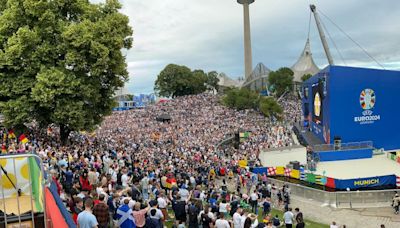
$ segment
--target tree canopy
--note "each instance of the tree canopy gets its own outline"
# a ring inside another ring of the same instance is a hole
[[[292,91],[293,89],[293,78],[294,73],[290,68],[284,67],[274,71],[270,72],[268,79],[269,84],[273,91],[276,95],[278,97],[280,96],[287,91]]]
[[[307,80],[313,76],[310,74],[304,74],[301,78],[301,79],[303,82]]]
[[[5,118],[6,126],[11,127],[20,126],[33,120],[37,121],[42,127],[51,124],[59,125],[61,132],[61,136],[67,136],[71,130],[89,130],[102,121],[104,116],[110,113],[114,103],[112,98],[115,90],[123,86],[128,77],[127,66],[121,49],[129,49],[132,45],[132,30],[130,26],[128,17],[120,13],[121,5],[118,0],[108,0],[103,4],[93,4],[86,0],[72,0],[68,1],[60,0],[0,0],[0,109]]]
[[[259,95],[255,92],[245,88],[237,89],[238,88],[233,88],[228,90],[223,98],[223,103],[227,106],[238,110],[253,109],[257,109],[258,107],[259,99]]]
[[[182,66],[174,64],[169,64],[161,71],[156,80],[155,85],[155,90],[159,96],[171,97],[175,97],[194,94],[198,94],[204,92],[208,90],[218,89],[218,84],[219,80],[217,77],[217,73],[214,71],[206,73],[202,70],[192,70],[186,66]]]
[[[273,97],[262,97],[260,100],[259,107],[260,111],[266,116],[270,118],[273,117],[278,118],[276,119],[280,120],[282,116],[280,115],[283,113],[283,109],[282,108],[276,101]]]
[[[280,114],[283,112],[282,108],[276,101],[273,97],[261,97],[255,92],[245,88],[237,89],[239,88],[230,88],[225,94],[222,100],[223,104],[229,107],[234,109],[239,110],[251,109],[259,111],[269,118],[274,117],[280,120]]]

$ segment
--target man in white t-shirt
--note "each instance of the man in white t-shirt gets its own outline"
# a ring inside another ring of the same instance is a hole
[[[253,193],[250,194],[250,203],[252,207],[252,212],[257,214],[258,213],[257,209],[258,201],[259,196],[258,198],[257,190],[254,190]]]
[[[215,224],[215,228],[230,228],[230,225],[228,221],[224,219],[224,215],[222,212],[220,215],[220,218],[216,220]]]
[[[330,228],[339,228],[339,227],[334,220],[330,226]]]
[[[168,216],[167,209],[167,205],[168,205],[167,201],[164,196],[164,191],[165,190],[161,191],[157,199],[158,206],[162,213],[164,217],[164,220],[168,219],[167,216]]]
[[[122,186],[125,188],[128,187],[129,177],[127,171],[127,170],[125,167],[123,170],[123,175],[121,177]]]
[[[288,211],[285,212],[283,216],[284,221],[286,225],[286,228],[292,228],[293,224],[294,214],[292,212],[292,208],[288,208]]]
[[[234,214],[233,215],[233,222],[234,228],[241,228],[241,223],[242,217],[241,219],[242,208],[238,208]]]

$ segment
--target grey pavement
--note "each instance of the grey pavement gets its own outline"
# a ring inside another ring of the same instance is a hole
[[[305,218],[317,222],[327,224],[331,224],[333,220],[339,225],[346,225],[347,228],[380,228],[380,224],[384,224],[386,228],[400,228],[400,215],[395,215],[393,209],[389,207],[379,208],[357,209],[339,209],[330,207],[311,200],[304,199],[294,196],[292,196],[291,208],[299,207],[303,213]]]

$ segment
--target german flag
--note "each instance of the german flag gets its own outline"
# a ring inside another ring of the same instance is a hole
[[[21,134],[18,139],[20,139],[18,140],[24,144],[29,142],[29,141],[24,134]]]

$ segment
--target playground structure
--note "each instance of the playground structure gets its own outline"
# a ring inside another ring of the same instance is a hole
[[[41,159],[35,154],[10,154],[0,156],[0,166],[1,164],[0,177],[1,181],[0,188],[0,228],[17,227],[22,227],[26,228],[35,227],[55,227],[59,228],[76,227],[69,213],[63,204],[57,192],[55,184],[49,182],[50,178],[49,179],[43,169],[43,164]]]

